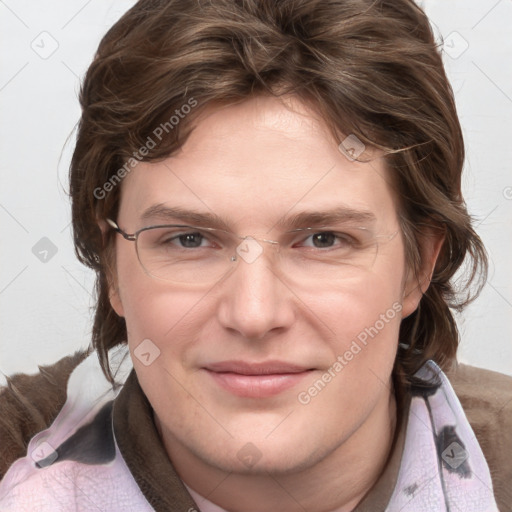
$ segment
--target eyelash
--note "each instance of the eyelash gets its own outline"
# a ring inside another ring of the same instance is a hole
[[[320,235],[333,235],[337,240],[339,242],[353,246],[356,244],[356,240],[351,236],[345,233],[339,233],[332,231],[324,230],[326,231],[317,231],[312,233],[301,242],[304,243],[309,239],[313,240],[313,237]],[[334,248],[338,245],[334,245],[327,248]],[[309,245],[306,247],[319,248]]]

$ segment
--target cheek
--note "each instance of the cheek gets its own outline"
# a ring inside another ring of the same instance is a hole
[[[127,250],[118,252],[117,265],[119,288],[119,296],[127,326],[128,340],[132,355],[143,340],[149,340],[164,354],[170,352],[177,354],[185,341],[194,339],[194,329],[198,329],[203,324],[191,320],[201,314],[204,292],[200,293],[190,290],[177,291],[168,284],[148,276],[141,267],[134,249],[133,254]],[[138,363],[134,358],[134,364]]]
[[[152,405],[159,414],[165,416],[165,411],[181,409],[184,413],[167,418],[166,422],[168,426],[173,425],[173,429],[186,428],[187,419],[197,413],[196,406],[187,390],[193,389],[192,373],[189,355],[201,337],[201,332],[207,319],[203,310],[201,298],[196,294],[171,291],[164,285],[148,280],[132,279],[123,291],[126,297],[125,307],[129,347],[135,371],[141,386]]]
[[[177,354],[185,344],[189,344],[197,338],[197,334],[203,326],[202,318],[203,310],[200,296],[196,293],[178,292],[169,289],[159,283],[152,283],[148,284],[132,282],[123,289],[123,296],[128,298],[123,300],[130,347],[134,346],[143,339],[149,338],[157,345],[162,352]]]
[[[388,383],[395,359],[403,307],[403,269],[404,259],[399,249],[380,262],[379,266],[372,271],[360,276],[357,283],[351,283],[339,290],[333,290],[329,293],[318,294],[316,304],[310,304],[311,309],[323,312],[321,319],[330,332],[332,363],[338,362],[337,369],[345,375],[336,381],[341,388],[359,390],[358,395],[366,385],[369,377],[379,387],[381,382]]]
[[[317,325],[322,324],[329,341],[329,354],[328,367],[313,381],[308,383],[301,390],[303,394],[298,397],[301,404],[310,403],[309,411],[316,411],[320,417],[325,414],[339,414],[339,425],[343,424],[345,411],[353,411],[356,417],[364,417],[383,395],[387,392],[396,354],[400,324],[402,316],[401,287],[401,275],[397,275],[395,279],[389,279],[389,274],[382,273],[369,275],[365,279],[359,281],[358,286],[348,287],[344,290],[318,295],[317,301],[308,305],[311,310],[316,310]],[[338,413],[334,412],[332,403],[339,404]]]
[[[311,314],[311,318],[318,317],[321,321],[326,330],[330,332],[333,338],[345,343],[377,324],[378,330],[392,331],[397,335],[400,322],[402,305],[402,276],[397,271],[395,276],[391,268],[382,268],[377,272],[365,273],[352,282],[341,283],[335,287],[328,287],[301,297],[302,301]]]

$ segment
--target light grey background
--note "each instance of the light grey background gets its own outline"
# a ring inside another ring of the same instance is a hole
[[[36,372],[38,364],[49,364],[89,343],[92,313],[92,274],[75,260],[71,239],[69,201],[67,195],[67,171],[73,143],[72,131],[80,115],[77,99],[80,81],[103,34],[135,1],[79,0],[56,1],[0,0],[0,143],[1,147],[0,228],[0,384],[6,383],[4,376],[19,372]],[[455,93],[467,147],[464,190],[469,209],[476,219],[477,230],[486,243],[491,259],[490,279],[478,300],[458,319],[462,338],[459,355],[461,361],[512,374],[512,45],[512,2],[508,0],[426,0],[421,3],[429,15],[437,34],[444,39],[444,59]]]

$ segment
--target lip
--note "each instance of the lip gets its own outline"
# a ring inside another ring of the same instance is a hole
[[[277,395],[296,385],[305,377],[311,373],[314,369],[280,361],[271,361],[250,363],[245,361],[225,361],[211,364],[203,368],[219,386],[237,396],[249,398],[264,398]]]

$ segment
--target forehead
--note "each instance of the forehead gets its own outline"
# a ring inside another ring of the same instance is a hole
[[[157,163],[139,163],[122,184],[120,216],[133,226],[140,227],[141,217],[148,208],[158,204],[211,213],[231,220],[235,229],[242,223],[245,227],[272,226],[286,215],[295,215],[303,211],[320,211],[345,207],[355,210],[371,211],[382,224],[390,224],[396,217],[396,210],[384,160],[375,150],[368,149],[361,157],[365,162],[350,161],[338,148],[339,141],[334,140],[327,127],[317,114],[296,98],[280,99],[262,96],[247,100],[240,104],[208,109],[199,117],[191,134],[181,150],[165,160]]]

